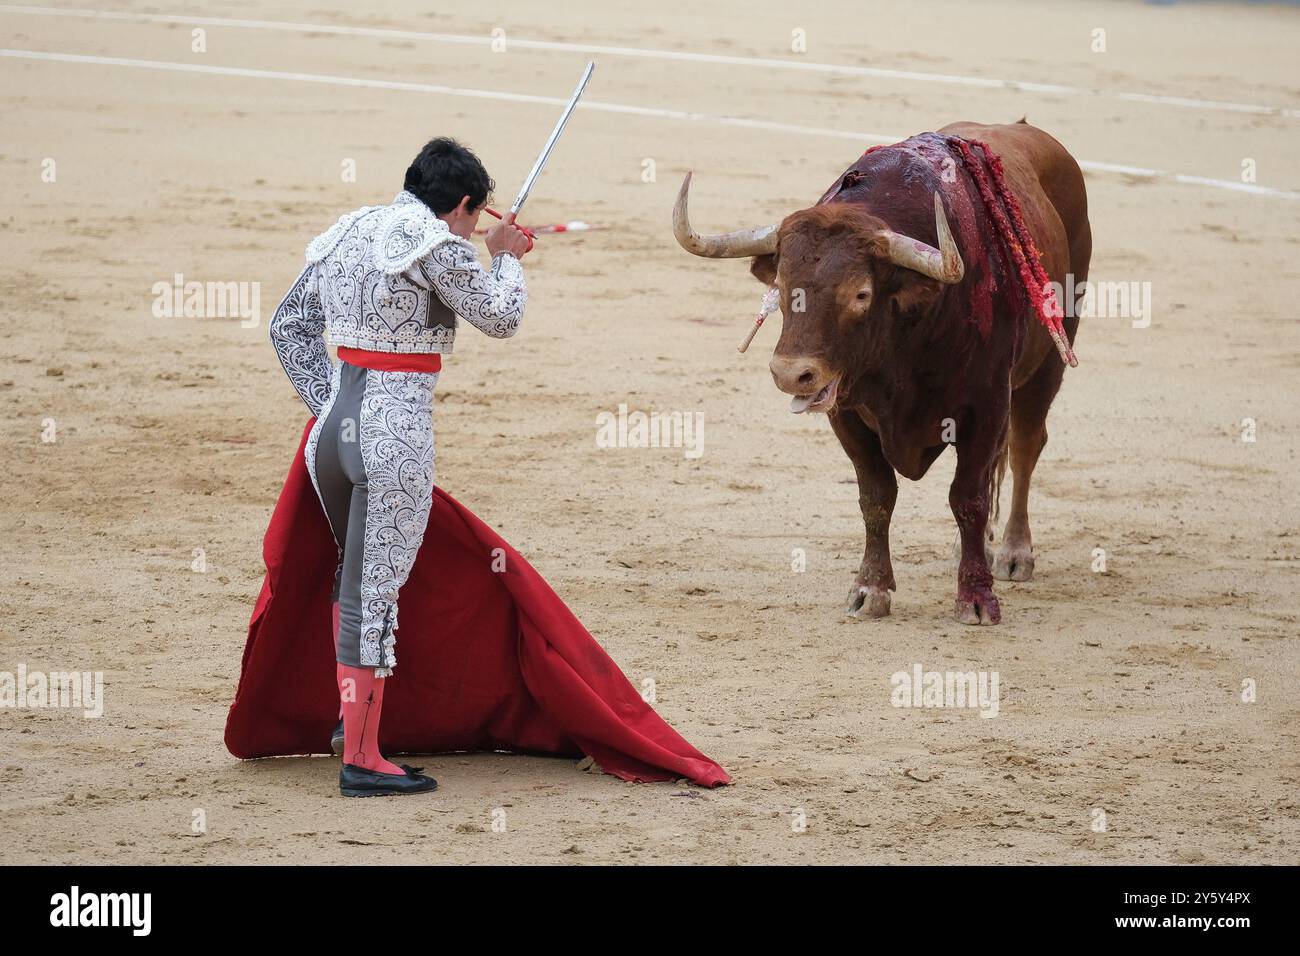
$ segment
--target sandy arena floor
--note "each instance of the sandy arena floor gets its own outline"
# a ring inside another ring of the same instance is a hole
[[[206,52],[191,52],[193,23],[45,15],[0,7],[0,48],[119,59],[116,64],[0,55],[1,284],[0,429],[10,476],[0,506],[0,669],[103,671],[105,715],[0,707],[0,862],[627,862],[1300,863],[1297,720],[1300,536],[1300,331],[1295,318],[1300,228],[1300,138],[1300,12],[1293,8],[1074,3],[828,3],[795,19],[778,3],[566,4],[548,18],[537,4],[478,3],[437,15],[411,0],[363,9],[333,0],[111,5],[115,9],[482,37],[504,28],[507,50],[424,37],[206,24]],[[534,224],[579,218],[608,228],[547,238],[525,264],[532,298],[521,334],[499,343],[464,325],[438,388],[439,482],[526,553],[636,683],[653,677],[664,718],[735,776],[729,789],[627,784],[562,760],[479,753],[430,759],[437,795],[379,804],[340,799],[329,758],[237,762],[221,744],[250,611],[262,578],[260,540],[306,415],[267,343],[267,319],[301,265],[303,244],[347,210],[392,198],[409,159],[428,136],[453,133],[482,154],[507,204],[559,111],[554,105],[381,86],[384,81],[565,98],[590,51],[516,40],[659,50],[659,56],[595,52],[598,72],[523,217]],[[960,119],[1009,122],[1025,114],[1086,161],[1140,169],[1088,173],[1096,279],[1151,282],[1152,324],[1085,319],[1033,489],[1037,579],[1000,587],[1005,624],[978,630],[953,623],[951,455],[901,491],[892,534],[898,589],[890,619],[852,623],[839,610],[862,551],[853,471],[823,419],[791,415],[765,369],[777,329],[765,329],[745,356],[735,351],[763,291],[741,263],[693,260],[672,242],[668,215],[683,172],[694,169],[693,216],[704,230],[772,221],[811,202],[878,135],[900,137]],[[936,670],[996,669],[1002,680],[1001,715],[891,707],[889,676],[916,663]],[[618,408],[705,414],[704,451],[597,448],[596,415]],[[260,283],[260,318],[155,318],[153,285],[186,280]],[[944,74],[948,80],[766,66],[720,56]],[[361,86],[206,71],[213,67],[364,79]],[[970,82],[973,77],[1060,84],[1057,91]],[[1235,190],[1248,159],[1269,191]],[[507,809],[508,832],[491,832],[493,809]],[[790,52],[796,29],[806,30],[807,53]],[[145,69],[124,60],[201,67]]]

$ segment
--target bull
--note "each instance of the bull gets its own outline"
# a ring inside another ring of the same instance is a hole
[[[955,617],[961,623],[991,625],[1002,619],[992,580],[1028,581],[1036,564],[1027,512],[1031,476],[1047,440],[1046,418],[1072,354],[1078,319],[1073,309],[1063,312],[1048,290],[1071,273],[1076,286],[1087,279],[1092,244],[1085,188],[1079,165],[1055,138],[1023,121],[1002,125],[959,123],[863,154],[815,204],[766,227],[702,236],[691,225],[687,207],[692,175],[687,174],[674,207],[674,233],[679,244],[694,255],[712,258],[752,257],[751,274],[777,292],[783,325],[769,367],[777,388],[790,395],[794,413],[824,413],[856,472],[865,536],[863,557],[845,611],[857,619],[887,616],[896,586],[888,534],[900,475],[919,481],[950,443],[958,456],[948,498],[960,535]],[[990,516],[1008,460],[1013,478],[1011,507],[999,546],[993,553]]]

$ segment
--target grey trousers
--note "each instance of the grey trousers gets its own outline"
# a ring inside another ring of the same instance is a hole
[[[309,434],[305,452],[307,466],[340,552],[334,595],[340,606],[340,626],[336,646],[337,662],[354,667],[376,667],[375,676],[389,676],[396,662],[397,601],[423,539],[431,505],[435,474],[432,405],[437,373],[375,371],[341,362],[333,367],[330,397]]]

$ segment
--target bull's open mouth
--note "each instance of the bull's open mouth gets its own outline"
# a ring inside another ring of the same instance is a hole
[[[813,394],[797,395],[792,398],[789,410],[796,415],[808,411],[829,411],[835,404],[840,376],[837,376],[819,391]]]

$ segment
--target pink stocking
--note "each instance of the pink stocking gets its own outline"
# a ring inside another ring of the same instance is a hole
[[[345,743],[342,761],[377,772],[402,775],[404,771],[398,766],[386,760],[379,751],[378,738],[385,680],[374,676],[374,667],[353,667],[339,663],[336,668],[343,714]]]

